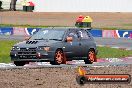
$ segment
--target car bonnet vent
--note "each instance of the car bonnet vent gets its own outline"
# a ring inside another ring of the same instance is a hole
[[[35,44],[39,41],[27,41],[26,44]]]

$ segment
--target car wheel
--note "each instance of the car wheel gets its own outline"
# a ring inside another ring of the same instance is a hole
[[[26,63],[27,62],[21,61],[14,61],[14,64],[17,66],[24,66]]]
[[[87,57],[88,58],[84,60],[85,62],[85,64],[91,64],[96,61],[96,57],[95,50],[94,49],[90,49],[88,52]]]
[[[55,52],[54,61],[51,61],[51,64],[55,65],[66,64],[66,59],[65,55],[62,50],[59,49]]]

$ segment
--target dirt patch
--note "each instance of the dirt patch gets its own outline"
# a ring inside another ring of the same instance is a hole
[[[60,67],[56,68],[52,67],[48,68],[46,67],[31,69],[4,69],[6,70],[1,69],[0,72],[0,84],[1,88],[81,88],[79,87],[84,88],[132,88],[132,82],[129,84],[86,84],[83,86],[78,85],[75,78],[76,78],[77,72],[77,68],[75,68],[71,66],[72,67]],[[88,73],[97,74],[127,74],[125,73],[130,74],[132,75],[132,65],[128,65],[130,66],[122,66],[100,67],[87,67],[87,69],[89,69]]]
[[[121,28],[132,29],[132,13],[102,13],[104,12],[96,13],[88,13],[84,12],[80,13],[70,13],[70,12],[65,13],[57,12],[59,13],[48,12],[50,13],[44,12],[40,13],[34,12],[22,12],[20,11],[12,12],[8,11],[10,12],[0,12],[0,24],[13,24],[22,25],[27,24],[32,25],[36,25],[53,26],[74,26],[76,18],[81,14],[82,15],[86,16],[88,15],[92,17],[94,22],[93,22],[92,26],[95,28]]]

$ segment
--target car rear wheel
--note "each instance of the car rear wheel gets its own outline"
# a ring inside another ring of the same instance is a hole
[[[55,52],[54,61],[49,62],[54,65],[66,64],[66,59],[65,55],[61,49],[59,49]]]
[[[88,52],[87,57],[88,58],[84,60],[85,62],[85,64],[91,64],[96,61],[97,58],[96,57],[95,50],[94,49],[90,49]]]
[[[14,61],[14,64],[17,66],[23,66],[28,62],[22,61]]]

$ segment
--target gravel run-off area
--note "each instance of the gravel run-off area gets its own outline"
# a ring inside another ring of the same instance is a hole
[[[65,67],[43,67],[33,68],[29,68],[23,67],[25,68],[6,69],[0,69],[0,88],[132,88],[132,82],[129,84],[86,84],[82,86],[78,85],[76,81],[76,77],[78,73],[77,67],[73,66],[69,66]],[[87,73],[90,74],[128,74],[132,75],[132,65],[127,65],[125,66],[108,66],[102,67],[104,66],[98,67],[99,66],[91,67],[92,66],[84,67],[87,69]]]

